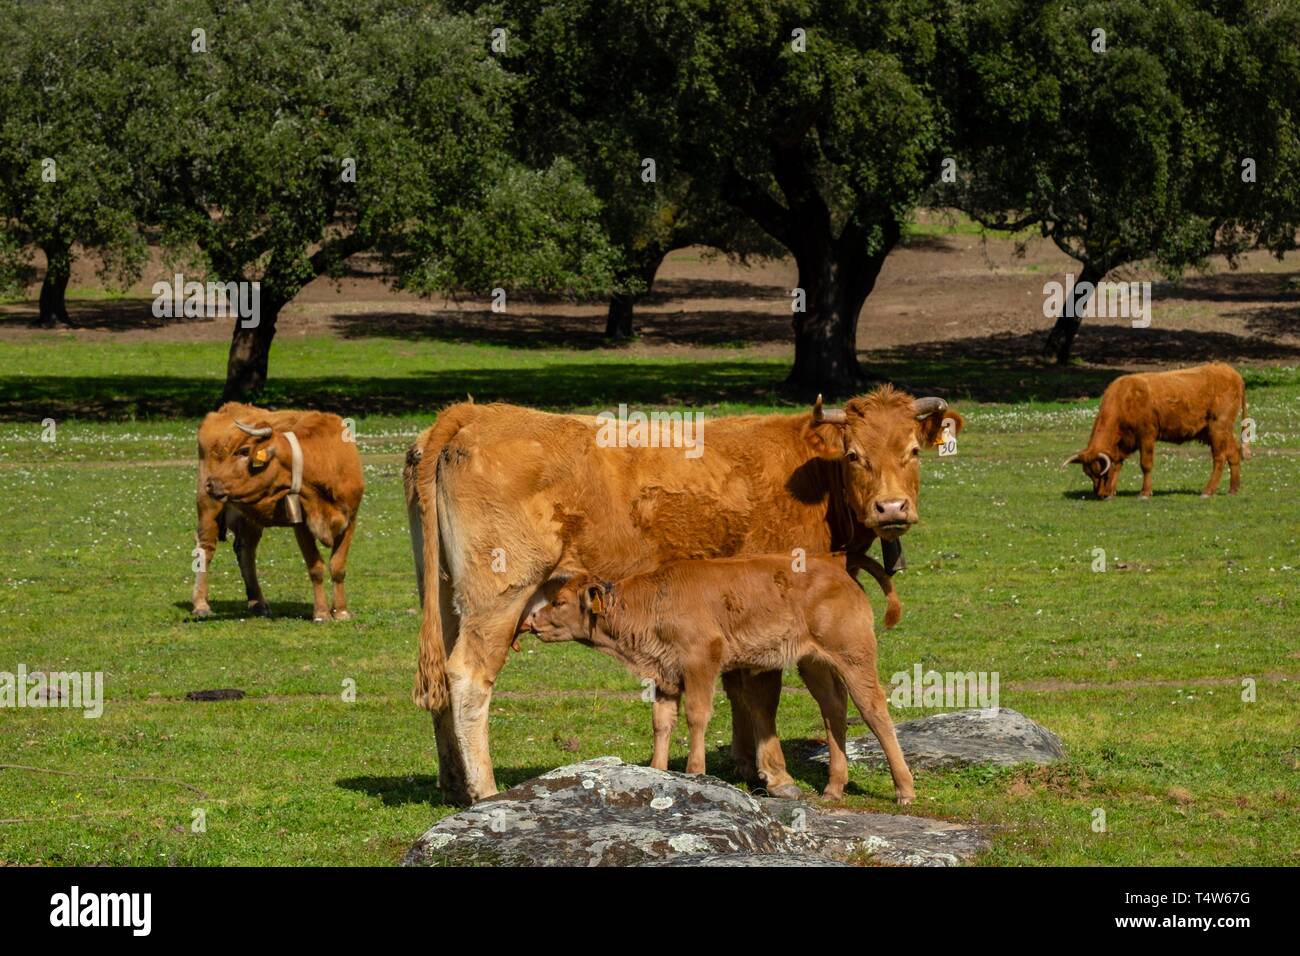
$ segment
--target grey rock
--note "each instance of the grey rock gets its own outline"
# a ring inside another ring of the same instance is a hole
[[[802,854],[813,848],[809,839],[772,818],[754,797],[715,778],[667,772],[622,763],[617,757],[602,757],[555,769],[443,820],[426,832],[407,854],[403,865],[627,866],[689,854]]]
[[[819,808],[798,800],[773,799],[764,800],[765,808],[784,823],[812,838],[818,854],[833,860],[870,862],[895,866],[934,867],[957,866],[991,846],[991,841],[975,827],[951,822],[909,815],[865,812]]]
[[[1058,736],[1020,713],[1007,707],[988,710],[972,709],[940,714],[896,724],[896,734],[910,768],[915,771],[975,765],[1012,766],[1023,763],[1048,764],[1064,758],[1066,754]],[[874,735],[849,739],[845,748],[849,761],[879,767],[887,766],[882,750]],[[828,749],[821,747],[812,754],[811,760],[828,763]]]
[[[443,820],[426,832],[407,853],[403,865],[621,866],[640,865],[705,866],[826,866],[849,860],[915,866],[954,865],[989,845],[985,837],[970,827],[918,817],[824,809],[796,800],[758,799],[718,779],[663,771],[626,764],[616,757],[603,757],[555,769]]]
[[[849,864],[813,855],[739,853],[735,854],[696,854],[680,856],[666,860],[640,864],[644,866],[692,867],[845,867]]]

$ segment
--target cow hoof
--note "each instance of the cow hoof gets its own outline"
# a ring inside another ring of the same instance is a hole
[[[1211,498],[1212,494],[1203,492],[1201,495],[1202,498]]]
[[[250,603],[248,607],[248,614],[259,617],[269,617],[270,613],[269,606],[262,603]]]
[[[331,619],[327,616],[321,615],[314,615],[313,618],[313,623],[319,624],[328,622]]]
[[[336,610],[333,612],[333,619],[336,621],[347,621],[352,619],[352,616],[350,612],[346,610]]]
[[[199,619],[208,618],[212,616],[212,610],[207,606],[193,608],[192,617]]]
[[[833,790],[828,788],[822,792],[820,799],[824,802],[833,802],[843,800],[843,789]]]
[[[770,789],[769,793],[773,797],[784,799],[801,799],[802,793],[797,784],[791,783]]]
[[[1142,494],[1138,497],[1142,500],[1146,501],[1150,501],[1153,495],[1147,494]]]
[[[898,796],[897,801],[897,805],[909,805],[913,803],[915,798],[914,795],[909,795],[905,796]]]

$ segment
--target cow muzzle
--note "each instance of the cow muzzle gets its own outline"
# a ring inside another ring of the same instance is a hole
[[[206,490],[209,496],[219,501],[224,500],[229,494],[219,480],[213,477],[209,477],[206,481]]]
[[[877,499],[873,502],[871,512],[871,525],[882,538],[891,539],[903,535],[917,520],[916,512],[907,498],[894,498],[892,499]]]

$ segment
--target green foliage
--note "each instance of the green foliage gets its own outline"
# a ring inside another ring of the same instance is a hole
[[[27,256],[19,247],[33,245],[66,262],[74,243],[99,253],[101,278],[125,286],[137,279],[147,252],[142,230],[152,217],[151,183],[134,160],[131,117],[141,94],[134,48],[143,25],[140,5],[123,0],[72,6],[52,0],[6,0],[0,7],[0,231],[0,273],[11,289],[20,279]]]
[[[1297,131],[1289,111],[1300,77],[1294,52],[1298,8],[1292,3],[1253,7],[1243,18],[1225,17],[1212,5],[1179,0],[1039,3],[1034,0],[989,0],[968,5],[943,32],[945,45],[962,65],[948,76],[958,119],[959,185],[935,189],[936,199],[957,205],[988,224],[1017,227],[1035,222],[1063,251],[1102,274],[1122,264],[1149,259],[1171,275],[1201,264],[1212,251],[1235,253],[1258,243],[1278,250],[1291,247],[1300,218],[1296,166]],[[1258,161],[1259,183],[1242,183],[1241,160],[1250,155]],[[1104,30],[1105,51],[1100,50],[1095,30]]]

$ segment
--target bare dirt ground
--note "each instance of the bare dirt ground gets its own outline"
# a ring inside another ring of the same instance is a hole
[[[1005,237],[956,234],[914,237],[890,257],[859,321],[859,344],[864,364],[916,357],[1024,360],[1034,357],[1051,321],[1043,315],[1044,284],[1077,272],[1077,265],[1046,240],[1031,239],[1021,247]],[[1115,272],[1111,280],[1153,281],[1152,327],[1136,330],[1124,319],[1087,319],[1076,343],[1076,357],[1086,364],[1122,368],[1156,367],[1212,360],[1249,363],[1290,363],[1300,359],[1300,274],[1294,257],[1280,262],[1264,253],[1251,253],[1234,269],[1218,259],[1206,274],[1190,274],[1177,285],[1136,267]],[[493,313],[482,297],[423,298],[395,291],[362,262],[342,281],[321,279],[311,283],[279,317],[279,338],[318,334],[488,342],[520,348],[601,348],[605,304],[512,299],[505,314]],[[797,276],[791,260],[762,260],[742,265],[693,247],[673,252],[661,268],[652,294],[637,308],[638,339],[626,347],[631,355],[654,356],[693,347],[743,347],[746,353],[779,357],[791,355],[790,293]],[[174,272],[155,256],[141,281],[119,298],[104,298],[91,260],[78,261],[69,293],[70,326],[80,334],[112,341],[226,341],[230,320],[159,319],[152,316],[150,285]],[[0,307],[0,339],[19,339],[37,333],[34,284],[25,302]]]

